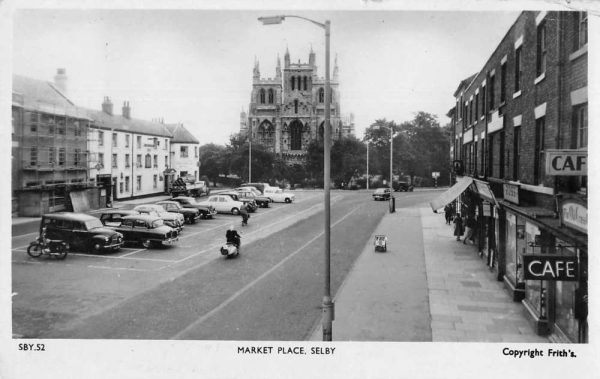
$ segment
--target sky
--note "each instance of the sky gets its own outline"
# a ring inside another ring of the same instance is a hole
[[[323,30],[306,21],[289,18],[279,25],[264,26],[256,19],[261,16],[291,13],[283,10],[204,10],[42,9],[16,11],[13,18],[12,73],[52,82],[57,68],[65,68],[68,76],[68,96],[78,105],[99,110],[104,96],[110,96],[118,113],[124,101],[130,101],[132,117],[149,120],[161,117],[167,123],[182,122],[202,143],[226,144],[230,135],[239,131],[241,110],[249,107],[254,61],[258,60],[262,77],[274,77],[278,54],[282,60],[287,47],[292,62],[307,62],[310,49],[315,50],[319,76],[324,76],[325,42]],[[357,137],[362,138],[364,129],[377,119],[384,118],[398,122],[409,121],[418,110],[436,114],[442,126],[448,122],[446,114],[453,105],[453,93],[461,80],[477,72],[485,63],[519,14],[515,11],[330,11],[311,11],[297,10],[292,13],[319,21],[331,20],[331,67],[337,57],[342,114],[354,114]]]

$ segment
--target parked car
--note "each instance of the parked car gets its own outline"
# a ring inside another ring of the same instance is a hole
[[[126,216],[121,219],[120,225],[111,227],[114,230],[122,234],[125,241],[132,243],[139,243],[146,248],[156,245],[171,244],[178,240],[178,231],[164,224],[164,222],[160,217],[143,214]]]
[[[372,195],[375,201],[380,200],[386,200],[390,199],[390,193],[391,193],[389,188],[377,188]]]
[[[162,206],[154,204],[142,204],[133,208],[140,213],[160,217],[164,221],[165,225],[169,226],[175,229],[179,232],[181,232],[184,226],[184,218],[182,214],[176,213],[171,213],[166,211]]]
[[[194,175],[188,175],[185,177],[181,177],[172,182],[170,192],[171,196],[176,196],[180,195],[187,196],[197,196],[208,195],[210,191],[208,187],[206,182],[202,181],[196,181]]]
[[[266,188],[271,186],[267,183],[243,183],[242,182],[241,187],[251,186],[255,188],[261,192],[263,195],[265,187]]]
[[[287,192],[279,188],[275,187],[268,187],[264,189],[263,196],[270,198],[274,202],[281,202],[290,203],[295,200],[295,196],[293,193]]]
[[[203,201],[199,201],[198,204],[209,206],[209,205],[213,206],[215,210],[219,213],[227,213],[229,214],[238,215],[243,204],[241,201],[237,201],[233,200],[230,196],[226,195],[222,195],[213,195],[209,196],[207,200]]]
[[[185,208],[177,202],[173,201],[160,201],[155,204],[162,206],[167,212],[178,213],[183,215],[186,222],[190,224],[194,224],[201,216],[198,209],[189,208]]]
[[[259,207],[268,208],[271,201],[268,197],[262,196],[258,190],[250,190],[254,187],[241,187],[234,189],[239,193],[240,197],[244,198],[253,199],[254,201]]]
[[[128,216],[141,214],[137,211],[133,210],[127,210],[115,209],[111,210],[105,211],[100,214],[100,220],[104,226],[116,226],[120,225],[122,218]]]
[[[393,185],[394,191],[401,191],[406,192],[410,191],[411,193],[414,189],[414,186],[408,182],[406,181],[394,181]]]
[[[240,193],[237,191],[223,191],[225,192],[220,192],[219,195],[226,195],[232,197],[233,200],[240,201],[246,205],[246,208],[248,212],[255,212],[258,207],[256,203],[253,198],[248,198],[240,196]]]
[[[90,250],[96,252],[100,252],[108,250],[119,250],[124,242],[122,234],[104,226],[98,218],[82,213],[64,212],[43,215],[40,224],[40,237],[45,227],[46,238],[53,240],[60,240],[66,242],[71,248],[75,247],[84,250]]]
[[[211,219],[217,212],[213,206],[211,205],[200,204],[198,199],[191,197],[179,196],[169,200],[179,203],[182,207],[187,208],[192,208],[197,209],[200,213],[201,217],[205,219]]]

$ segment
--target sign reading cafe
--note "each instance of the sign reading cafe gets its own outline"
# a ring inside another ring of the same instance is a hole
[[[565,176],[583,176],[587,175],[587,150],[559,149],[547,149],[545,155],[546,159],[545,163],[546,175]]]

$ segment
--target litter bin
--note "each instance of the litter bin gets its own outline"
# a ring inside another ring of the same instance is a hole
[[[389,208],[390,213],[394,213],[395,211],[395,197],[391,196],[390,199],[389,205],[390,209]]]

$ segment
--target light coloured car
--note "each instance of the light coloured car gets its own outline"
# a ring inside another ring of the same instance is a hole
[[[238,215],[242,206],[244,205],[243,202],[233,200],[233,198],[227,195],[211,195],[204,201],[199,201],[198,204],[215,207],[213,208],[219,213],[225,213],[229,214]]]
[[[180,232],[183,228],[184,221],[184,217],[182,214],[176,213],[167,212],[161,205],[153,204],[143,204],[135,207],[134,206],[134,210],[142,214],[152,215],[156,215],[162,219],[166,225],[171,227],[175,229]]]
[[[268,187],[264,189],[263,196],[270,198],[274,202],[280,202],[291,203],[295,200],[295,196],[293,193],[287,192],[279,188],[275,187]]]

